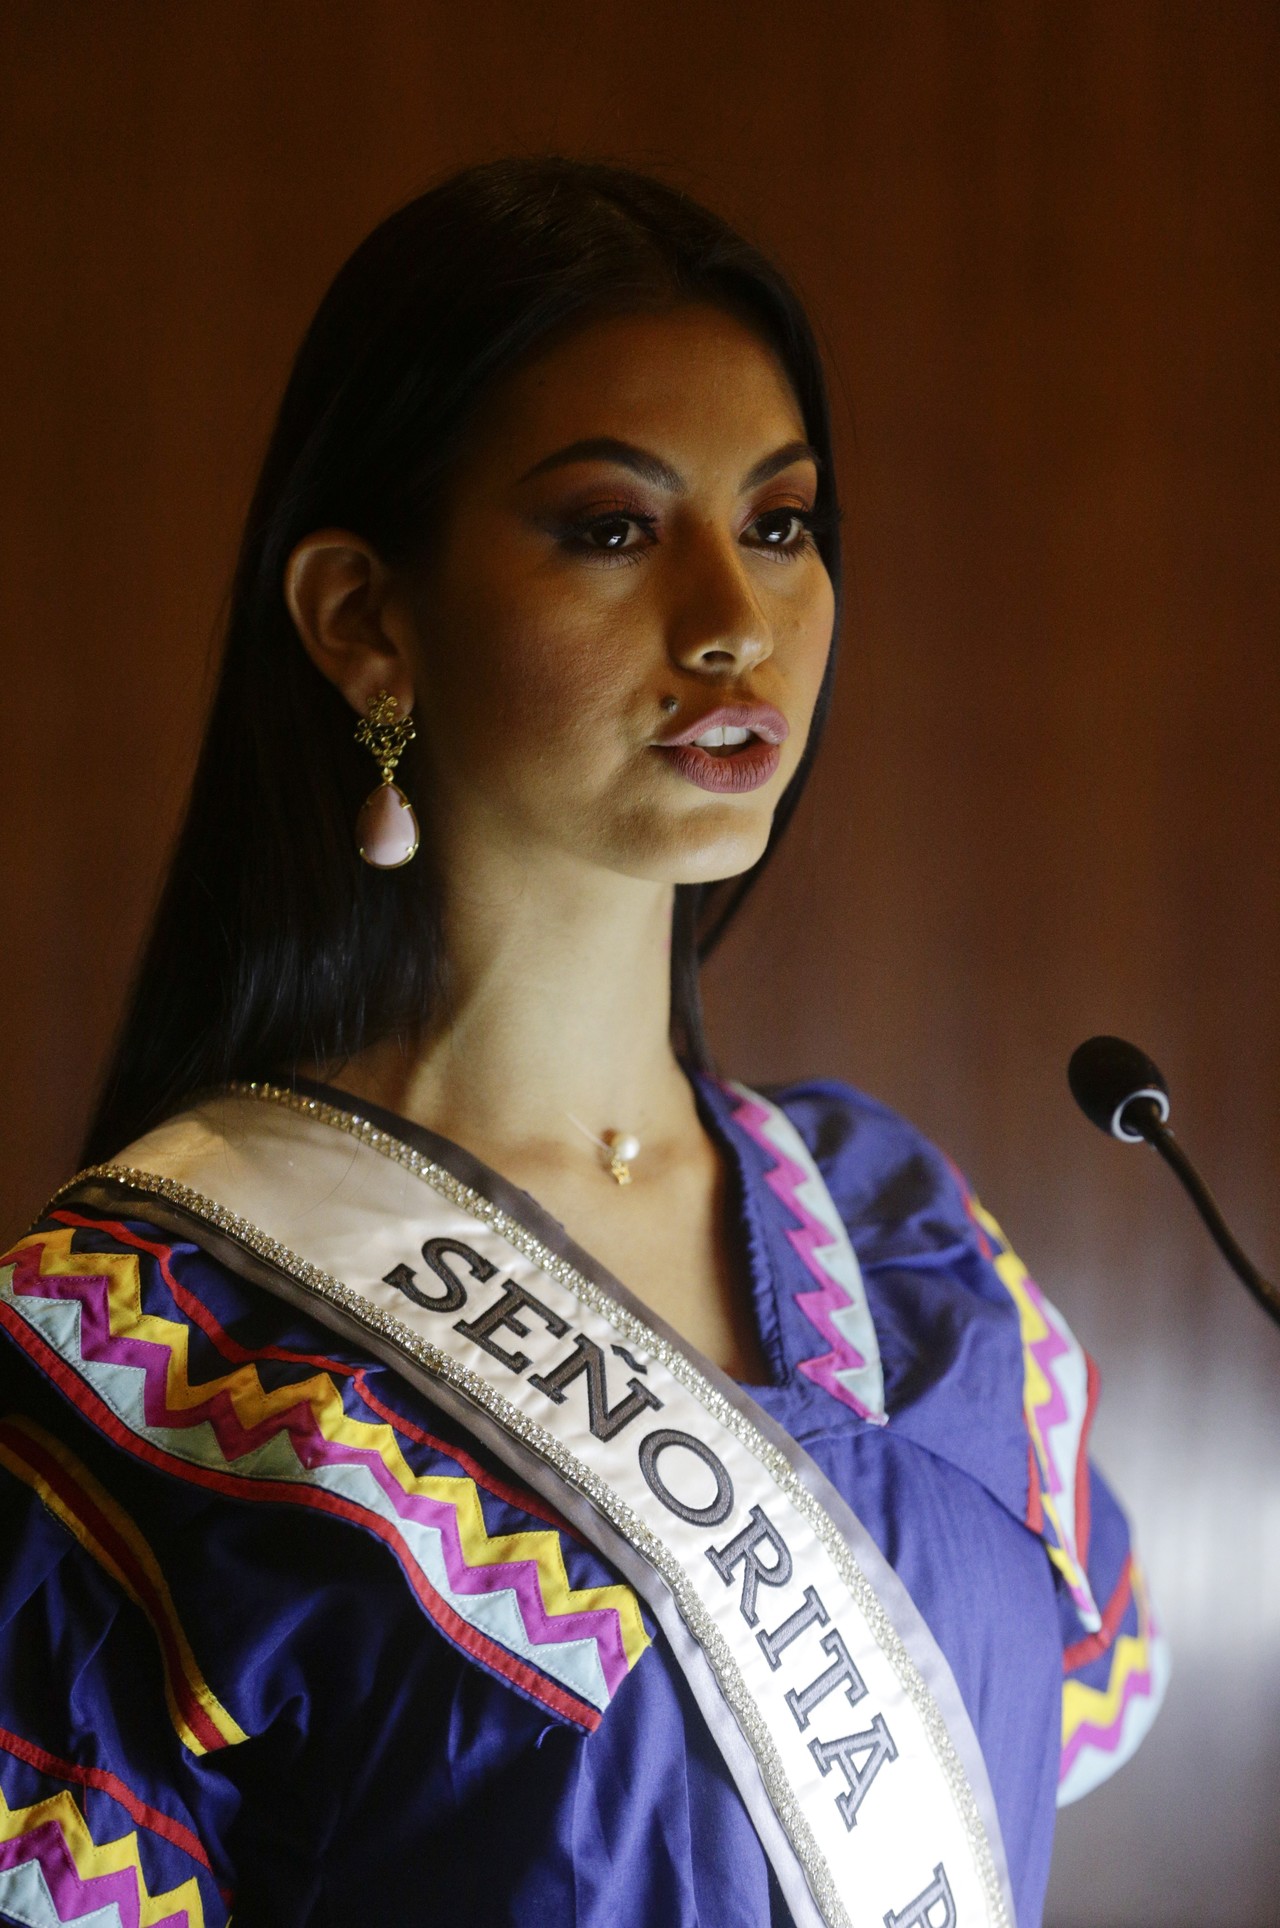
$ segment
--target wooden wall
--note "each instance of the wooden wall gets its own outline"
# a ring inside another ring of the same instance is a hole
[[[1108,1146],[1072,1110],[1062,1073],[1071,1046],[1098,1028],[1132,1033],[1167,1067],[1183,1132],[1260,1261],[1280,1271],[1280,563],[1280,8],[1225,0],[859,0],[436,4],[431,0],[9,0],[0,13],[0,135],[4,220],[0,409],[5,921],[0,1009],[4,1220],[16,1230],[66,1172],[188,775],[238,520],[293,345],[332,271],[374,220],[447,168],[512,149],[607,153],[660,169],[747,225],[791,265],[821,320],[836,375],[854,572],[843,684],[826,759],[782,860],[709,976],[714,1033],[729,1068],[756,1080],[816,1069],[854,1078],[911,1113],[959,1158],[1104,1365],[1100,1454],[1138,1514],[1178,1669],[1165,1716],[1140,1759],[1064,1822],[1051,1902],[1058,1925],[1241,1927],[1275,1920],[1280,1858],[1280,1340],[1232,1284],[1154,1158]]]

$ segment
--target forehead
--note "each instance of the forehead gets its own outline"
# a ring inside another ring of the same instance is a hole
[[[638,443],[675,461],[723,460],[739,471],[773,448],[804,433],[801,410],[786,373],[774,352],[747,324],[721,309],[698,303],[651,312],[600,317],[580,325],[542,349],[500,383],[477,422],[472,457],[496,459],[517,473],[559,446],[600,435]]]

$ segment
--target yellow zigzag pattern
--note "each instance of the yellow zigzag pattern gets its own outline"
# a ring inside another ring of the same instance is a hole
[[[1084,1722],[1105,1732],[1115,1726],[1124,1704],[1125,1690],[1132,1675],[1146,1670],[1151,1666],[1150,1615],[1144,1579],[1136,1559],[1132,1564],[1132,1581],[1137,1609],[1138,1628],[1136,1634],[1121,1636],[1114,1644],[1107,1686],[1101,1690],[1073,1678],[1066,1678],[1063,1689],[1063,1741],[1064,1747]]]
[[[455,1512],[464,1556],[471,1567],[519,1562],[531,1563],[537,1571],[544,1607],[549,1616],[607,1610],[617,1612],[629,1668],[649,1644],[634,1593],[618,1583],[584,1590],[571,1588],[557,1531],[538,1529],[490,1537],[474,1481],[464,1476],[415,1476],[389,1424],[364,1422],[347,1413],[334,1383],[324,1372],[268,1391],[253,1364],[243,1365],[218,1378],[193,1387],[188,1377],[188,1327],[143,1311],[139,1261],[134,1253],[74,1253],[70,1229],[30,1235],[11,1250],[10,1260],[27,1248],[40,1248],[40,1276],[106,1276],[111,1334],[156,1344],[166,1351],[166,1403],[181,1413],[205,1407],[221,1392],[227,1395],[239,1421],[248,1431],[308,1406],[323,1437],[332,1443],[376,1453],[403,1491],[450,1505]]]
[[[94,1842],[82,1813],[67,1790],[26,1808],[10,1808],[0,1788],[0,1841],[15,1840],[51,1822],[59,1828],[81,1880],[131,1871],[137,1884],[140,1924],[146,1928],[176,1916],[186,1921],[188,1928],[204,1928],[204,1914],[197,1884],[193,1876],[169,1892],[152,1896],[147,1888],[140,1861],[136,1834],[128,1834],[100,1846]]]
[[[181,1742],[192,1752],[201,1756],[209,1750],[184,1715],[171,1664],[171,1650],[187,1697],[196,1701],[225,1744],[234,1744],[249,1738],[206,1683],[183,1629],[162,1570],[150,1546],[130,1516],[117,1504],[77,1457],[35,1423],[12,1415],[3,1422],[8,1437],[0,1436],[0,1463],[32,1490],[149,1619],[157,1635],[162,1659],[166,1705]],[[56,1489],[21,1452],[24,1436],[58,1462],[71,1485],[92,1505],[78,1508],[64,1490]],[[149,1584],[150,1598],[144,1596],[110,1548],[103,1541],[88,1515],[95,1507],[124,1542]]]
[[[970,1195],[969,1204],[974,1217],[988,1234],[996,1249],[994,1268],[1014,1302],[1018,1313],[1024,1364],[1024,1411],[1042,1471],[1041,1501],[1044,1512],[1054,1528],[1055,1543],[1045,1542],[1046,1550],[1071,1587],[1081,1589],[1092,1599],[1088,1578],[1068,1549],[1068,1539],[1055,1497],[1049,1490],[1047,1476],[1047,1447],[1038,1420],[1039,1410],[1051,1402],[1055,1394],[1032,1347],[1050,1337],[1050,1329],[1041,1311],[1025,1289],[1030,1273],[1009,1244],[997,1220],[984,1208],[976,1197]]]

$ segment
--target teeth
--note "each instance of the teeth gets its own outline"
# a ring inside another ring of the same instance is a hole
[[[695,742],[696,746],[708,749],[740,746],[747,742],[752,733],[744,728],[733,726],[716,726],[696,738]]]

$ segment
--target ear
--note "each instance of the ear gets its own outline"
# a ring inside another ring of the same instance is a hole
[[[414,702],[416,638],[407,598],[397,591],[390,571],[367,541],[347,530],[327,529],[308,534],[293,550],[283,575],[285,598],[302,643],[317,669],[340,691],[357,715],[364,716],[373,697],[386,690],[407,713]]]

